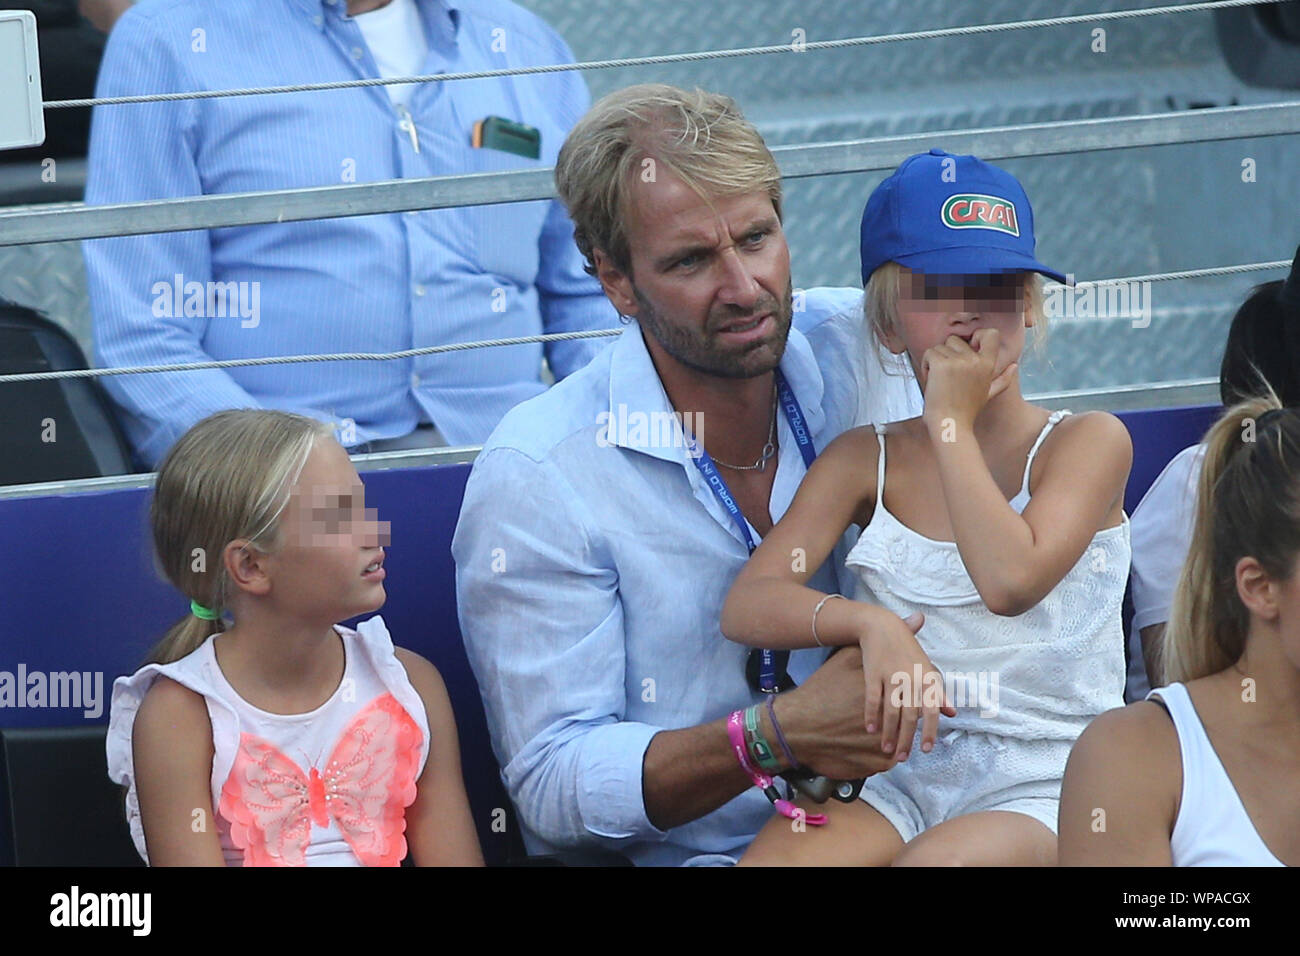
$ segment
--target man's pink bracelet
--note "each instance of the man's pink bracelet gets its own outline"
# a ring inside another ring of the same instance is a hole
[[[807,824],[817,826],[824,825],[827,821],[824,814],[807,814],[789,801],[781,797],[772,778],[754,766],[750,760],[746,751],[743,711],[737,710],[730,714],[727,723],[728,737],[740,765],[756,786],[761,789],[780,814],[791,820],[804,819]]]

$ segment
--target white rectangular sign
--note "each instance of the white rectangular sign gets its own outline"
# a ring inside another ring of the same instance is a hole
[[[31,11],[0,11],[0,150],[40,145],[45,138],[35,16]]]

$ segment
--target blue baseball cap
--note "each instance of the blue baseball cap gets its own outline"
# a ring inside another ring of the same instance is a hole
[[[938,148],[909,157],[872,192],[862,216],[860,254],[864,287],[874,270],[889,260],[923,273],[951,275],[1019,271],[1038,272],[1065,284],[1067,277],[1036,260],[1032,209],[1023,188],[1012,175],[971,155],[956,156]]]

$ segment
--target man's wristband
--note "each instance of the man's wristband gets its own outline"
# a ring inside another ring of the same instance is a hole
[[[763,737],[759,724],[759,705],[754,705],[744,710],[744,724],[746,736],[748,753],[760,768],[771,773],[779,773],[782,768],[770,743]]]
[[[806,814],[804,810],[782,798],[776,788],[774,779],[753,766],[747,753],[744,726],[744,712],[737,710],[730,715],[727,721],[727,733],[732,749],[742,768],[755,786],[761,789],[780,814],[792,820],[802,820],[809,825],[822,825],[827,821],[824,814]]]

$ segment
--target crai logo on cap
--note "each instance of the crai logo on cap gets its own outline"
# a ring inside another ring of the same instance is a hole
[[[959,194],[950,197],[942,206],[941,217],[944,225],[953,229],[976,228],[997,230],[1016,237],[1020,235],[1015,206],[1008,200],[993,196],[977,194]]]

